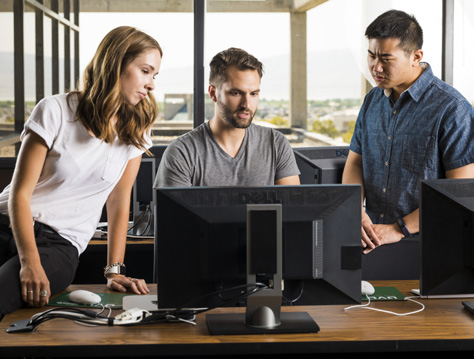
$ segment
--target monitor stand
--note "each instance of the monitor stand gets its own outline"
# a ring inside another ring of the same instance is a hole
[[[206,318],[210,334],[215,335],[229,335],[252,334],[281,334],[285,333],[289,334],[294,333],[315,333],[319,332],[319,327],[317,324],[307,312],[282,312],[280,315],[280,324],[272,328],[261,328],[248,325],[245,321],[245,313],[213,314],[208,314]]]
[[[282,284],[282,209],[280,204],[260,204],[258,205],[247,205],[247,283],[249,287],[257,285],[262,277],[268,284],[261,290],[247,297],[246,313],[210,314],[206,316],[208,327],[211,334],[215,335],[289,333],[319,333],[319,327],[307,312],[281,312]]]

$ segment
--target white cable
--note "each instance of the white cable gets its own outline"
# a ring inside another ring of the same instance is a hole
[[[177,317],[173,315],[167,315],[166,318],[167,319],[169,320],[172,319],[186,323],[193,325],[196,325],[196,322],[193,320],[189,320],[182,318]]]
[[[115,325],[121,325],[128,324],[137,323],[141,321],[145,318],[151,315],[151,313],[145,310],[144,310],[137,308],[133,308],[119,314],[115,317],[114,324]]]
[[[422,308],[415,311],[404,313],[398,313],[390,311],[380,309],[371,307],[367,307],[370,305],[370,297],[366,295],[366,297],[368,301],[368,303],[361,305],[357,305],[349,307],[347,307],[343,310],[348,310],[352,309],[357,308],[372,310],[381,312],[398,316],[403,316],[415,314],[424,310],[425,306],[421,303],[414,300],[409,297],[405,297],[405,300],[408,300],[413,302],[419,304]]]

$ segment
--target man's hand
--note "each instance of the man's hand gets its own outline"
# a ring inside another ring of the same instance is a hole
[[[378,236],[381,240],[381,245],[394,243],[398,242],[405,237],[397,223],[391,224],[379,224],[374,226],[376,232]]]
[[[378,239],[378,243],[375,247],[367,248],[362,253],[367,254],[378,246],[399,242],[403,238],[405,237],[397,223],[391,224],[378,224],[372,225],[373,230],[375,234]]]
[[[380,240],[373,224],[369,216],[363,210],[362,215],[362,246],[364,249],[363,253],[366,254],[377,247],[381,245],[381,240]]]

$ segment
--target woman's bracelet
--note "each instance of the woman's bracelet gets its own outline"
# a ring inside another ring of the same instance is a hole
[[[121,263],[117,262],[110,265],[107,265],[104,269],[104,277],[107,277],[107,275],[112,274],[119,274],[126,275],[126,267],[124,263]]]

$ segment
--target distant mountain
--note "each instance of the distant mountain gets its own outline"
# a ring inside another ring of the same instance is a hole
[[[0,100],[13,100],[14,96],[14,58],[13,53],[0,52]],[[25,63],[25,96],[27,101],[35,101],[36,97],[36,85],[35,76],[36,72],[35,65],[35,55],[26,54],[24,59]],[[51,71],[52,61],[50,57],[45,57],[45,91],[46,95],[51,93],[52,86]],[[62,65],[60,61],[60,71],[62,71]]]
[[[308,53],[307,70],[308,78],[307,89],[308,99],[360,98],[361,75],[358,64],[350,50],[335,50],[326,52]],[[288,99],[290,93],[289,89],[290,79],[290,58],[285,55],[261,59],[264,65],[264,75],[262,79],[261,97],[265,99]],[[193,90],[193,67],[173,68],[159,73],[157,86],[162,89],[166,89],[164,93],[181,93],[185,91],[191,94]],[[207,81],[208,73],[206,69],[205,80]]]
[[[361,79],[360,70],[357,62],[349,50],[337,50],[312,53],[308,53],[307,66],[308,81],[307,86],[308,99],[356,98],[360,97],[360,89]],[[289,99],[290,67],[290,58],[286,56],[276,56],[278,57],[262,58],[265,72],[262,80],[261,93],[261,99]],[[158,77],[157,84],[160,93],[193,93],[193,67],[189,66],[184,68],[172,68],[161,72]],[[13,53],[0,52],[0,99],[13,99],[14,89]],[[26,54],[25,59],[25,93],[28,100],[35,100],[35,56]],[[46,80],[47,85],[46,94],[50,91],[50,76]],[[51,65],[51,59],[45,57],[46,69]],[[206,81],[208,76],[206,71]]]

